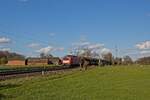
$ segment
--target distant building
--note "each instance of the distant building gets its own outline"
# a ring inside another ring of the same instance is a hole
[[[9,60],[7,64],[5,65],[26,65],[26,60]]]

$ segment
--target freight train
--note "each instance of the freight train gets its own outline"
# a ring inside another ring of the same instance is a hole
[[[77,66],[81,65],[81,63],[85,65],[100,65],[102,66],[107,65],[111,65],[111,61],[110,63],[109,61],[95,58],[85,57],[80,57],[72,55],[68,55],[63,58],[61,60],[59,57],[45,58],[28,58],[24,60],[12,60],[8,61],[7,65],[47,65],[51,64],[56,65],[62,65],[73,66]]]
[[[107,65],[111,65],[111,62],[109,61],[100,59],[87,57],[80,57],[72,55],[69,55],[65,56],[62,60],[62,64],[65,65],[72,66],[77,65],[81,65],[81,63],[83,63],[87,65],[101,65],[102,66]]]

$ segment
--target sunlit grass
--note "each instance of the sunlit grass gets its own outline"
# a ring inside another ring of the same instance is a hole
[[[52,75],[46,76],[29,77],[23,78],[4,81],[3,82],[2,80],[0,89],[1,99],[12,100],[12,99],[17,100],[149,100],[150,96],[150,66],[139,66],[134,65],[130,66],[126,66],[106,67],[99,67],[87,70],[88,71],[78,71],[68,72],[61,74]]]

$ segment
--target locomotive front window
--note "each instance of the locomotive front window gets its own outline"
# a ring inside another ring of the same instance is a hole
[[[64,58],[63,60],[70,60],[68,58]]]

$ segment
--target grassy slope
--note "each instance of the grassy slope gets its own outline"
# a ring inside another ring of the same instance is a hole
[[[59,75],[55,75],[46,77],[25,78],[19,79],[9,80],[2,82],[1,83],[0,91],[0,95],[2,99],[27,100],[149,100],[150,96],[150,66],[141,67],[137,66],[121,67],[109,67],[97,68],[86,71],[80,72],[82,71],[71,72]]]
[[[52,65],[34,65],[20,66],[8,66],[4,65],[2,66],[1,64],[0,68],[0,72],[14,71],[23,71],[28,70],[29,71],[33,69],[45,69],[54,67],[58,67],[60,66]]]

